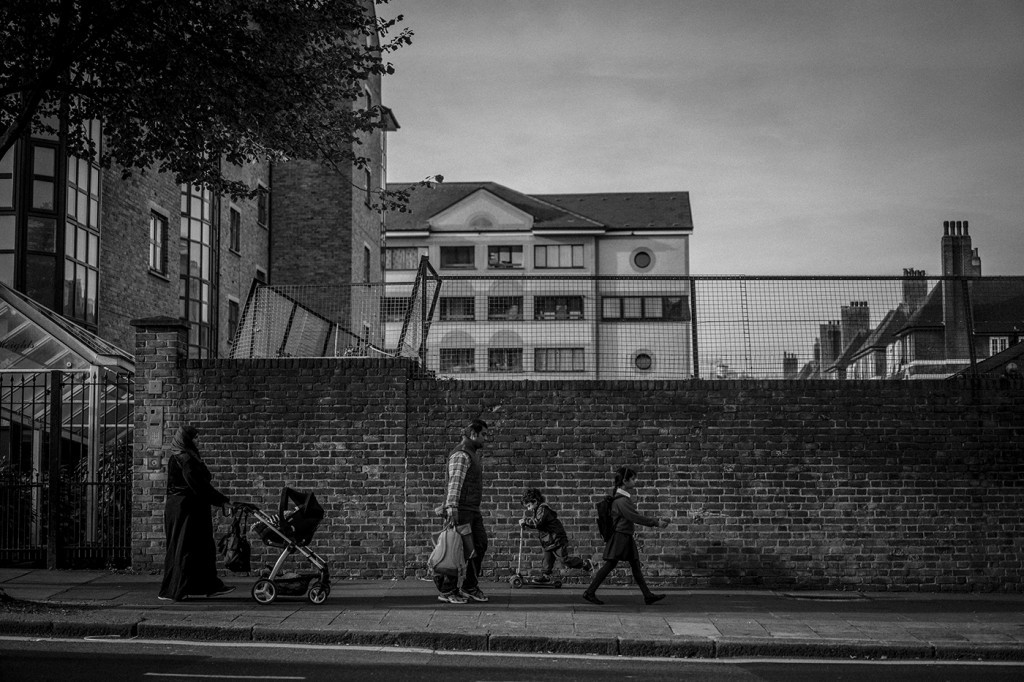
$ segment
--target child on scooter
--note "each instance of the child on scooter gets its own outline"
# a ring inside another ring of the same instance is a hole
[[[543,495],[538,488],[528,488],[521,499],[527,511],[527,516],[519,521],[520,526],[536,529],[544,553],[542,565],[542,575],[535,581],[539,583],[550,583],[556,557],[565,568],[580,568],[591,573],[594,567],[591,560],[569,555],[567,534],[555,511],[546,503]]]

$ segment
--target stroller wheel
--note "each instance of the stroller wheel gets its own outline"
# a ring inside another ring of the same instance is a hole
[[[561,588],[562,586],[562,582],[559,580],[555,580],[553,584],[554,588]]]
[[[511,581],[512,586],[515,588],[520,588],[523,586],[524,582],[521,576],[515,575]]]
[[[277,595],[277,588],[274,582],[268,579],[260,579],[255,582],[252,588],[251,593],[254,600],[261,605],[267,605],[273,602]]]
[[[307,597],[312,604],[321,604],[328,598],[331,589],[326,584],[319,582],[315,582],[310,587],[307,594]]]

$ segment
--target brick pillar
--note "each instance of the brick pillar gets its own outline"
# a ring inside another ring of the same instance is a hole
[[[139,571],[162,567],[164,552],[163,510],[166,485],[165,448],[179,425],[184,402],[182,369],[188,354],[188,324],[180,319],[157,317],[130,321],[136,332],[135,355],[136,367],[134,396],[135,404],[132,509],[132,566]]]

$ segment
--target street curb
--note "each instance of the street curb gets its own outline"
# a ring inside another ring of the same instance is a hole
[[[824,658],[838,659],[909,660],[934,658],[934,648],[931,644],[916,642],[867,642],[792,638],[788,639],[744,638],[720,638],[715,641],[715,658],[763,657]]]
[[[1024,648],[1018,645],[995,643],[966,643],[962,645],[956,644],[944,644],[935,647],[935,658],[939,660],[972,660],[995,661],[1024,661]]]
[[[489,638],[487,650],[498,652],[556,653],[583,654],[618,655],[618,640],[614,637],[538,636],[492,634]]]
[[[636,657],[720,659],[745,658],[804,658],[850,660],[1024,661],[1024,646],[1010,643],[928,643],[905,641],[880,642],[808,639],[623,637],[546,636],[473,632],[388,631],[382,630],[340,630],[243,625],[124,620],[116,621],[54,620],[51,616],[26,615],[0,616],[0,634],[10,636],[40,636],[72,639],[89,637],[163,639],[183,641],[226,642],[271,642],[307,644],[418,648],[442,651],[483,651],[517,653],[581,654]]]

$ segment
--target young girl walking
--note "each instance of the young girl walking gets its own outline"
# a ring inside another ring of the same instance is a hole
[[[590,585],[583,594],[583,598],[590,603],[601,605],[605,603],[596,596],[596,591],[621,559],[629,563],[634,581],[643,593],[645,604],[650,605],[664,598],[664,594],[656,594],[650,591],[642,574],[638,549],[635,542],[634,535],[636,525],[666,528],[669,524],[669,519],[648,517],[638,513],[631,495],[637,484],[637,471],[628,467],[620,467],[615,476],[611,516],[614,523],[614,532],[607,544],[603,555],[604,563],[594,576]]]

